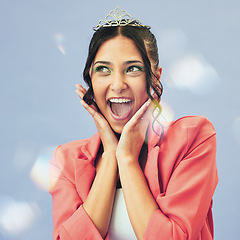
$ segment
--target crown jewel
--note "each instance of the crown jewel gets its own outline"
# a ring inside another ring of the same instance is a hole
[[[100,20],[97,26],[93,28],[96,32],[99,28],[104,27],[123,26],[132,26],[145,27],[149,29],[152,27],[144,25],[139,21],[141,20],[137,19],[133,19],[125,10],[121,10],[119,6],[118,6],[114,9],[116,10],[111,10],[109,14],[105,17],[105,20]]]

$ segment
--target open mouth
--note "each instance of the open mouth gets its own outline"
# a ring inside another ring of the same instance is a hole
[[[133,107],[133,100],[125,98],[113,98],[108,100],[108,103],[110,107],[112,116],[117,120],[123,120],[127,118],[131,112]]]

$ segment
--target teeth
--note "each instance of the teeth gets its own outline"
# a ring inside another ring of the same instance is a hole
[[[118,98],[114,98],[109,100],[111,103],[127,103],[132,101],[129,99]]]

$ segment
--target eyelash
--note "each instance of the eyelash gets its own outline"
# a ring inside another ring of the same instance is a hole
[[[107,69],[111,74],[112,70],[111,69],[105,66],[97,66],[94,70],[94,72],[99,72],[103,69]]]
[[[132,68],[137,68],[137,71],[139,71],[143,72],[144,70],[144,68],[140,66],[136,66],[134,65],[132,66],[131,66],[128,68],[127,69],[125,72],[127,73],[131,68],[134,69]],[[134,70],[133,72],[135,72]]]
[[[133,66],[128,67],[124,72],[127,74],[130,73],[139,72],[137,71],[144,72],[144,67],[132,65]],[[111,74],[113,72],[109,67],[103,66],[97,66],[94,70],[94,72],[99,72],[105,74]],[[138,69],[134,71],[130,71],[131,68],[133,70],[134,68]],[[108,70],[105,72],[103,72],[103,69]]]

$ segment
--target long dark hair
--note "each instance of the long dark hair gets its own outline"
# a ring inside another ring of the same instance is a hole
[[[155,104],[155,109],[158,109],[157,117],[161,112],[161,108],[159,102],[162,94],[163,88],[162,84],[153,72],[151,66],[152,61],[154,71],[157,70],[159,64],[158,49],[156,39],[155,37],[147,27],[139,26],[128,26],[120,27],[122,26],[113,27],[102,27],[97,30],[94,34],[90,42],[88,55],[83,73],[84,80],[89,87],[83,99],[88,104],[92,104],[94,100],[93,99],[93,92],[91,78],[89,73],[93,62],[98,50],[103,43],[108,40],[120,35],[128,38],[133,40],[141,55],[144,63],[146,75],[146,90],[149,97]],[[151,88],[158,98],[154,100],[154,98],[151,92]]]

